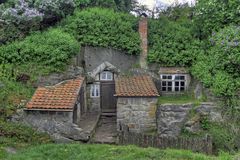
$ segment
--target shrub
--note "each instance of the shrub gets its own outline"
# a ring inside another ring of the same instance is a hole
[[[114,11],[109,9],[92,8],[81,11],[77,10],[74,15],[67,18],[62,24],[63,28],[69,33],[73,34],[81,44],[86,45],[94,46],[109,47],[113,47],[113,48],[127,51],[130,54],[136,54],[140,53],[140,40],[139,35],[137,29],[137,23],[138,19],[131,15]]]
[[[149,26],[149,45],[150,49],[149,51],[148,58],[149,62],[156,62],[168,66],[191,66],[192,63],[195,62],[196,57],[199,53],[203,52],[201,48],[201,42],[197,39],[193,37],[191,27],[193,25],[190,20],[176,21],[171,21],[163,17],[157,20],[151,20]]]
[[[62,69],[66,64],[71,56],[79,52],[79,46],[78,42],[74,38],[74,37],[66,33],[59,29],[51,29],[42,33],[38,32],[34,33],[26,38],[22,41],[16,42],[0,47],[0,64],[7,63],[11,63],[17,65],[23,64],[24,63],[33,62],[53,67],[55,71]]]
[[[219,32],[212,35],[212,36],[209,40],[212,46],[208,49],[207,54],[199,54],[197,59],[196,64],[194,64],[192,68],[192,72],[194,76],[199,78],[206,86],[210,86],[215,94],[219,96],[227,96],[227,97],[236,95],[236,93],[240,87],[240,74],[239,69],[240,65],[240,27],[230,26],[223,29]]]

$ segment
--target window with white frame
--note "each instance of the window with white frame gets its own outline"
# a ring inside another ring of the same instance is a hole
[[[161,90],[164,92],[180,92],[185,91],[186,87],[186,77],[185,75],[177,74],[179,75],[164,74],[162,75],[161,76]]]
[[[112,81],[113,79],[113,73],[109,71],[104,71],[100,73],[100,80],[107,81]]]
[[[93,84],[91,85],[90,96],[93,97],[99,97],[100,95],[100,85],[98,84]]]

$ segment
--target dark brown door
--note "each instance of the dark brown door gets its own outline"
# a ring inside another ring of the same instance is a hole
[[[114,81],[110,81],[106,82],[101,82],[101,89],[100,87],[101,95],[101,108],[103,113],[109,113],[116,112],[116,97],[114,97],[115,91],[115,85]]]

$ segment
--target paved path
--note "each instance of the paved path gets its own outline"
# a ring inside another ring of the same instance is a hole
[[[80,124],[79,122],[79,127],[84,130],[85,133],[88,134],[89,138],[91,138],[95,132],[95,130],[97,126],[100,116],[100,113],[95,112],[93,113],[87,113],[81,117]]]
[[[93,137],[91,141],[91,143],[98,143],[111,144],[115,144],[116,142],[117,137],[117,133],[116,116],[102,116],[100,119],[100,120],[96,129],[95,135]]]

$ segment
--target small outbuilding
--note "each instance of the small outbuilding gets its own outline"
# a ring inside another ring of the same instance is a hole
[[[86,95],[85,94],[85,81],[83,77],[77,77],[79,78],[64,81],[58,84],[53,86],[41,87],[37,88],[31,100],[27,103],[25,111],[28,115],[34,115],[34,119],[39,121],[39,123],[43,121],[53,121],[73,123],[77,124],[80,120],[80,116],[85,113],[86,109],[85,100]]]
[[[156,111],[158,98],[159,94],[155,85],[151,77],[146,75],[142,75],[144,76],[120,77],[118,78],[115,83],[116,86],[115,89],[117,100],[117,128],[120,132],[124,127],[128,127],[129,131],[134,132],[147,132],[156,130]]]

